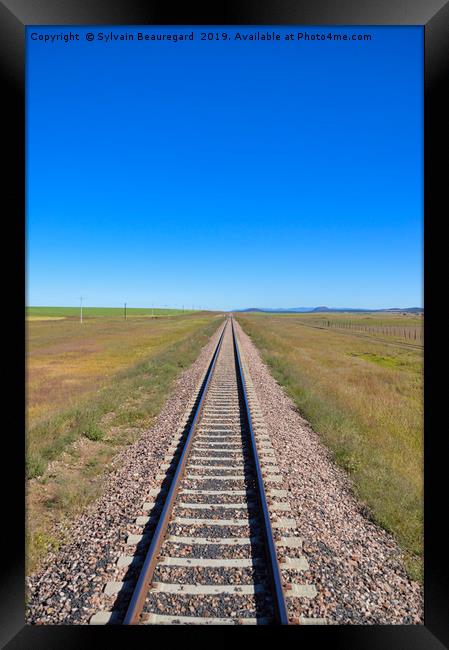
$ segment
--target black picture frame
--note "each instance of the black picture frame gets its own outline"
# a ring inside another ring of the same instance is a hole
[[[445,93],[449,78],[449,3],[441,0],[340,0],[265,1],[237,0],[213,4],[199,9],[194,5],[134,0],[0,0],[0,65],[4,91],[2,103],[5,110],[4,124],[8,139],[6,146],[3,198],[9,204],[3,219],[3,261],[7,260],[3,275],[7,291],[8,314],[3,367],[8,380],[3,419],[4,461],[1,476],[3,484],[2,517],[7,544],[1,561],[0,604],[0,647],[17,648],[77,648],[90,644],[103,647],[110,643],[154,642],[154,634],[163,632],[164,643],[171,643],[174,634],[182,634],[182,642],[201,647],[212,642],[223,646],[238,635],[254,644],[269,632],[256,628],[215,628],[124,628],[96,626],[25,626],[24,621],[24,382],[23,364],[17,359],[24,345],[25,229],[25,28],[29,25],[186,25],[422,25],[425,29],[425,129],[424,133],[425,231],[425,514],[425,621],[423,626],[295,626],[268,630],[281,642],[338,648],[426,649],[449,648],[449,628],[447,538],[444,526],[447,495],[445,464],[446,432],[439,426],[439,416],[444,416],[443,382],[436,380],[438,370],[446,370],[441,351],[444,334],[441,313],[446,297],[434,287],[444,272],[445,253],[443,193],[447,184],[447,153],[444,144],[449,108]]]

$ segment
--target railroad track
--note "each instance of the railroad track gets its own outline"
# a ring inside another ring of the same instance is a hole
[[[301,574],[309,567],[302,553],[302,541],[295,535],[296,521],[289,516],[288,492],[282,489],[282,478],[277,469],[272,445],[258,413],[257,404],[250,378],[240,352],[233,320],[228,318],[197,396],[184,426],[177,433],[165,464],[161,468],[167,473],[159,475],[161,487],[149,493],[155,499],[144,503],[143,512],[134,522],[142,528],[142,535],[129,535],[129,543],[136,545],[135,554],[119,557],[118,567],[127,567],[125,580],[107,583],[104,592],[115,599],[113,609],[93,615],[91,624],[276,624],[324,622],[312,619],[288,620],[288,598],[314,598],[315,586],[301,583]]]

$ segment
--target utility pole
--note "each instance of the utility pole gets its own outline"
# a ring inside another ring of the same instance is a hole
[[[127,318],[127,314],[126,310],[127,304],[125,301],[124,306],[124,317],[126,321]]]
[[[83,314],[82,301],[82,297],[80,297],[80,322],[82,325],[83,321]]]

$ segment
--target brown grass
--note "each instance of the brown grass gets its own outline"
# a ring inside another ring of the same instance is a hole
[[[423,397],[422,350],[405,347],[394,342],[387,343],[374,337],[364,338],[330,328],[322,329],[303,325],[302,317],[240,314],[238,320],[260,349],[274,376],[286,389],[299,409],[333,452],[337,462],[349,472],[358,495],[369,507],[375,520],[395,535],[407,555],[407,564],[413,577],[422,577],[423,489]]]
[[[107,464],[122,446],[132,443],[144,429],[149,427],[161,408],[176,376],[193,362],[222,319],[214,314],[193,315],[126,320],[97,318],[83,324],[71,320],[28,323],[28,390],[27,471],[29,479],[27,486],[27,573],[36,570],[50,549],[56,549],[65,540],[59,524],[68,521],[101,492]]]
[[[80,399],[99,389],[119,370],[145,358],[149,358],[190,333],[211,318],[207,316],[190,316],[167,318],[135,318],[131,320],[100,318],[86,320],[82,325],[77,320],[49,321],[32,321],[27,324],[27,413],[29,429],[70,406],[78,403]]]

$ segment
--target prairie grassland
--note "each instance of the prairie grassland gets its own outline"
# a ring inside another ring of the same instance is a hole
[[[371,333],[369,337],[361,337],[351,331],[307,326],[307,320],[313,316],[292,315],[238,314],[237,319],[256,344],[276,379],[293,399],[299,410],[333,453],[336,462],[348,472],[353,481],[355,492],[367,505],[374,520],[395,535],[404,552],[407,566],[412,577],[422,580],[423,527],[423,348],[409,346],[393,341],[386,342]],[[389,314],[384,317],[376,314],[379,328],[394,325],[395,317]],[[404,327],[415,325],[415,317],[396,316]],[[343,319],[357,324],[367,316],[345,314]],[[333,319],[335,315],[322,314],[322,318]]]
[[[132,443],[143,429],[149,427],[162,406],[173,381],[181,370],[189,366],[223,319],[219,315],[205,312],[169,317],[132,319],[92,318],[81,324],[76,320],[32,321],[27,323],[27,476],[28,480],[27,491],[27,571],[34,571],[50,548],[56,548],[62,540],[55,526],[74,515],[100,492],[105,467],[121,446]]]
[[[29,430],[53,415],[79,401],[80,397],[97,389],[119,370],[132,364],[145,357],[149,358],[161,350],[193,332],[212,316],[193,314],[171,318],[134,318],[128,322],[118,318],[89,318],[81,324],[77,319],[27,321],[27,413]]]
[[[365,313],[357,313],[353,314],[347,313],[317,313],[301,314],[298,318],[297,322],[307,326],[329,329],[339,329],[360,336],[367,336],[391,342],[401,343],[412,346],[422,346],[424,341],[423,316],[413,314],[384,312],[380,315],[376,313],[369,314]]]

